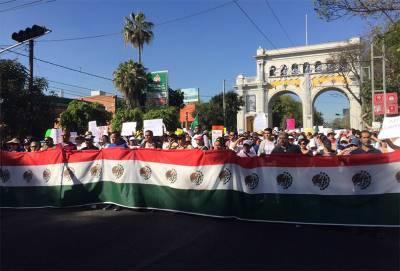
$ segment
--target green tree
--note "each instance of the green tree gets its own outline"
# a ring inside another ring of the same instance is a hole
[[[113,72],[114,78],[113,82],[116,87],[124,96],[126,104],[128,109],[132,109],[140,105],[144,105],[143,100],[144,92],[147,88],[148,84],[148,76],[144,67],[139,63],[137,63],[132,60],[128,60],[128,61],[121,63],[117,69]]]
[[[134,47],[138,49],[139,63],[142,64],[141,57],[142,53],[144,44],[149,44],[153,38],[153,33],[151,30],[154,25],[152,22],[147,22],[145,16],[143,12],[136,13],[131,13],[129,17],[125,17],[124,30],[123,28],[124,38],[125,44],[130,43]]]
[[[174,106],[178,108],[182,108],[184,105],[184,101],[183,103],[184,98],[184,94],[180,89],[174,90],[170,88],[169,88],[168,92],[169,97],[168,102],[169,106]]]
[[[53,109],[54,106],[49,97],[44,94],[48,86],[47,81],[43,78],[34,78],[32,92],[28,88],[28,73],[26,67],[15,60],[10,60],[2,59],[0,62],[0,99],[2,103],[0,115],[0,122],[4,128],[0,131],[2,135],[19,136],[24,136],[31,135],[37,138],[42,138],[46,129],[53,126],[56,115]]]
[[[177,108],[175,107],[170,106],[170,107],[149,109],[149,111],[144,114],[143,118],[144,120],[157,119],[163,119],[163,123],[165,124],[167,131],[174,132],[179,126],[180,128],[179,117],[179,112]]]
[[[79,133],[83,133],[88,130],[88,121],[96,121],[97,125],[102,126],[107,125],[111,118],[111,113],[105,110],[104,106],[98,103],[93,103],[82,101],[75,100],[70,102],[66,110],[61,113],[60,119],[62,127]]]
[[[290,118],[294,118],[296,122],[297,127],[303,127],[302,118],[302,106],[301,102],[294,100],[294,98],[288,95],[282,95],[273,102],[272,109],[272,123],[274,127],[286,128],[286,120]]]
[[[112,131],[119,132],[121,132],[122,128],[122,123],[127,122],[136,122],[137,124],[136,130],[141,130],[143,127],[143,113],[141,109],[140,108],[130,109],[123,108],[118,110],[117,111],[112,121]]]
[[[223,94],[221,93],[212,97],[209,102],[205,103],[197,103],[195,111],[192,114],[194,118],[199,113],[199,119],[200,123],[203,127],[210,130],[212,125],[224,125],[223,102]],[[243,98],[239,96],[236,92],[230,91],[225,93],[226,112],[225,113],[225,127],[230,131],[236,130],[237,122],[237,114],[238,112],[244,104]]]

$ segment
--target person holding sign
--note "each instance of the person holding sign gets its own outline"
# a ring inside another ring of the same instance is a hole
[[[361,135],[360,139],[361,145],[357,148],[351,151],[350,154],[355,154],[374,153],[381,153],[381,151],[376,149],[372,146],[371,145],[371,134],[369,131],[365,130],[363,130],[362,132],[361,130]]]

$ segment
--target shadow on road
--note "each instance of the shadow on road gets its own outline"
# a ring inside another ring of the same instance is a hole
[[[400,229],[339,227],[335,226],[299,226],[288,224],[281,224],[239,221],[234,219],[220,219],[157,211],[138,211],[125,209],[119,212],[99,210],[90,210],[86,207],[62,209],[1,210],[1,270],[16,269],[57,270],[80,270],[153,269],[218,269],[323,270],[399,270],[400,236]]]

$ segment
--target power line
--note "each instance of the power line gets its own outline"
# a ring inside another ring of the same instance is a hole
[[[24,8],[27,7],[29,7],[33,5],[40,4],[38,3],[45,1],[43,0],[38,0],[34,1],[27,3],[16,6],[9,8],[1,10],[0,9],[0,13],[4,12],[11,11]],[[57,1],[55,0],[49,0],[43,3],[43,4]]]
[[[233,1],[245,16],[252,24],[263,37],[271,44],[273,48],[277,49],[277,48],[274,44],[268,37],[254,21],[247,13],[239,4],[237,1],[238,0],[235,0]]]
[[[90,88],[81,86],[68,83],[65,83],[57,81],[51,80],[47,78],[45,79],[48,81],[54,83],[60,84],[62,85],[74,87],[82,89],[89,90],[91,91],[95,89],[96,88]],[[103,91],[103,92],[109,94],[114,95],[116,94],[110,93],[112,92]]]
[[[275,13],[272,7],[269,3],[268,0],[265,0],[265,2],[268,7],[276,20],[285,34],[289,41],[291,42],[292,46],[294,46],[294,44],[287,32],[285,28],[283,26],[280,20],[279,19],[279,18]]]
[[[8,1],[0,2],[0,4],[5,4],[17,1],[18,0],[10,0]]]
[[[226,6],[230,4],[235,1],[229,1],[211,8],[196,12],[191,14],[176,18],[172,19],[159,23],[154,24],[154,26],[159,26],[168,24],[183,20],[189,19],[212,11]],[[123,31],[118,31],[120,32],[115,32],[102,34],[86,36],[77,37],[60,39],[42,40],[38,40],[38,42],[57,42],[70,41],[79,40],[92,39],[104,37],[113,36],[123,34]]]
[[[60,68],[62,68],[73,71],[81,73],[87,75],[102,79],[110,81],[114,81],[112,79],[108,78],[98,75],[92,73],[86,72],[72,68],[68,67],[48,61],[36,58],[35,56],[34,58],[35,60],[51,65],[56,66]],[[21,56],[29,57],[28,55],[20,53],[10,50],[9,51],[14,53],[18,55],[23,55]]]

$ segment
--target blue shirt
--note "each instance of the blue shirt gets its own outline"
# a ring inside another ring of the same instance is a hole
[[[110,143],[107,147],[108,148],[128,148],[127,144],[126,143],[118,144],[114,143]]]

